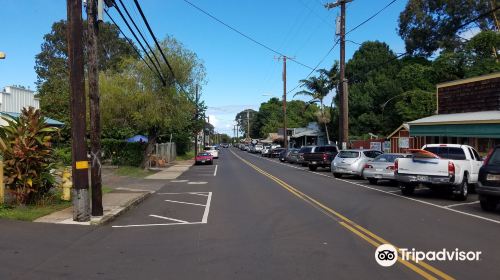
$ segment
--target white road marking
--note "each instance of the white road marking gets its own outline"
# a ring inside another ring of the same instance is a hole
[[[218,165],[216,165],[215,168],[213,175],[214,176],[216,176],[217,173]]]
[[[206,205],[194,203],[180,201],[170,200],[164,200],[167,202],[177,203],[181,204],[185,204],[199,206],[205,207]]]
[[[144,227],[161,226],[179,225],[187,225],[200,224],[204,224],[201,222],[195,222],[191,223],[174,223],[156,224],[144,224],[130,225],[112,226],[114,228],[120,228],[137,227]]]
[[[188,180],[173,180],[169,182],[177,183],[188,182]]]
[[[493,219],[462,211],[451,208],[448,206],[443,206],[425,201],[409,197],[394,193],[391,191],[386,191],[378,189],[357,183],[345,180],[332,177],[332,179],[341,181],[361,187],[372,190],[384,193],[401,198],[409,200],[427,205],[432,206],[449,211],[465,215],[471,217],[495,223],[500,225],[500,221]],[[310,171],[292,166],[287,165],[288,167],[302,170],[307,171],[311,173],[316,173]],[[268,159],[266,159],[272,162],[279,164],[278,162]]]
[[[119,187],[114,189],[118,190],[122,190],[134,192],[149,192],[153,193],[154,191],[142,189],[127,188],[125,187]]]
[[[208,219],[208,216],[211,202],[212,192],[209,192],[207,200],[205,207],[204,214],[203,213],[202,223],[207,223]]]
[[[169,220],[184,224],[189,223],[188,221],[181,220],[167,217],[156,215],[150,214],[149,216],[162,219]]]
[[[445,207],[452,207],[464,205],[476,204],[480,202],[478,201],[480,200],[466,203],[460,203],[444,206]]]
[[[188,194],[199,195],[208,196],[209,192],[184,192],[180,193],[156,193],[159,195],[181,195]]]
[[[186,184],[207,184],[207,182],[189,182]]]

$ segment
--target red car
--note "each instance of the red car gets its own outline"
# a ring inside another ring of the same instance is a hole
[[[198,153],[198,154],[195,158],[195,164],[208,164],[212,165],[213,163],[213,157],[210,153],[206,152],[200,152],[202,153]]]

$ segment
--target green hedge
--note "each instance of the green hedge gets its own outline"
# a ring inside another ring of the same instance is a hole
[[[146,148],[146,143],[140,143],[138,142],[130,143],[123,140],[108,139],[104,139],[101,141],[103,156],[103,160],[111,160],[113,165],[118,165],[139,166],[143,158],[144,152]]]

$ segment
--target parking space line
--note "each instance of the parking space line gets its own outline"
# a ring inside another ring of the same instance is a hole
[[[167,202],[177,203],[181,204],[185,204],[199,206],[205,207],[206,205],[194,203],[180,201],[170,200],[164,200]]]
[[[449,205],[443,206],[446,207],[452,207],[464,205],[476,204],[479,203],[479,200],[475,201],[466,203],[460,203]]]
[[[194,222],[190,223],[174,223],[156,224],[142,224],[130,225],[126,225],[117,226],[115,225],[111,227],[115,228],[121,228],[140,227],[147,227],[158,226],[162,226],[181,225],[189,225],[200,224],[204,224],[201,222]]]
[[[215,168],[213,175],[214,176],[216,176],[217,173],[218,165],[216,165]]]
[[[204,215],[203,213],[202,223],[207,223],[209,211],[211,203],[212,192],[211,191],[208,195],[207,201],[205,206]]]
[[[156,215],[150,214],[149,216],[152,217],[168,220],[170,220],[176,222],[182,223],[185,224],[190,222],[182,220],[167,217]]]
[[[432,206],[449,211],[475,218],[494,223],[500,224],[500,220],[493,219],[459,210],[451,208],[448,206],[443,206],[418,199],[413,198],[399,194],[396,194],[400,191],[392,192],[394,191],[386,191],[361,184],[343,179],[339,179],[337,178],[331,177],[332,179],[358,186],[363,188],[372,190],[384,193],[404,199],[410,200],[416,202],[430,206]],[[305,169],[301,169],[294,166],[285,165],[289,167],[302,170],[315,174],[316,173]],[[278,164],[278,162],[268,159],[271,162]],[[258,158],[260,158],[256,156],[250,155]],[[455,204],[451,206],[456,206]]]

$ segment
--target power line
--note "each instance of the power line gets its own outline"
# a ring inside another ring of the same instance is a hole
[[[345,35],[346,35],[354,31],[374,18],[387,8],[396,2],[398,0],[393,0],[390,2],[385,6],[381,9],[365,20],[356,26],[345,33]]]
[[[156,45],[158,49],[169,69],[175,82],[177,82],[177,83],[183,92],[187,93],[183,86],[180,82],[176,77],[172,67],[171,66],[162,49],[147,20],[138,1],[134,0],[134,2],[146,26]]]
[[[147,62],[144,58],[140,52],[130,39],[127,37],[119,26],[105,8],[104,10],[106,14],[110,19],[113,23],[118,29],[122,35],[132,47],[139,57],[147,66],[152,72],[155,72]]]
[[[187,0],[182,0],[204,14],[223,25],[235,32],[243,37],[264,48],[280,56],[287,56],[282,53],[262,43],[240,31],[228,24],[219,19],[213,15]],[[304,67],[309,69],[313,69],[313,68],[295,59],[289,59],[300,65]]]
[[[114,3],[114,6],[122,19],[127,26],[130,31],[150,61],[158,74],[162,82],[163,86],[166,86],[166,82],[161,74],[160,70],[157,67],[148,53],[145,49],[143,45],[131,27],[116,3]]]
[[[122,0],[119,0],[120,3],[129,19],[130,19],[133,25],[136,29],[143,40],[153,56],[159,67],[161,67],[161,65],[157,57],[153,51],[147,40],[146,40],[141,31],[138,27],[133,19],[129,13],[128,10],[124,4]],[[116,3],[115,4],[116,6]]]

